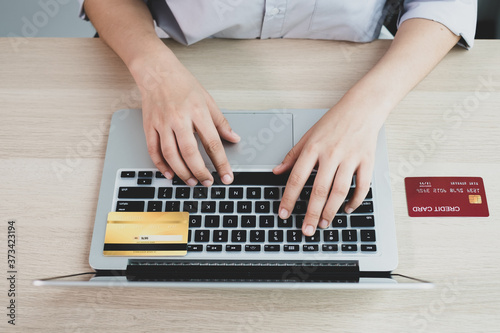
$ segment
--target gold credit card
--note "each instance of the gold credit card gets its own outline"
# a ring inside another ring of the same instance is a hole
[[[110,212],[108,215],[103,254],[109,256],[185,256],[187,253],[187,249],[189,222],[189,213],[185,212]]]

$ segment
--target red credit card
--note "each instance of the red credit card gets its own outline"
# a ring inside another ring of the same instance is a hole
[[[488,217],[489,214],[483,181],[481,177],[406,177],[405,183],[407,202],[409,216],[414,217],[455,216],[472,217]]]

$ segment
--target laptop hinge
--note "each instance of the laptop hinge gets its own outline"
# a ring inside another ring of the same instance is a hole
[[[151,260],[131,260],[126,270],[126,276],[129,281],[211,281],[238,282],[359,282],[359,266],[357,261],[214,261],[208,260],[190,261],[178,260],[163,260],[159,261]]]

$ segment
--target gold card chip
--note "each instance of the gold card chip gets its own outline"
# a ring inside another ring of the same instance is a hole
[[[469,195],[469,203],[472,204],[482,204],[482,200],[481,195]]]
[[[189,213],[185,212],[109,212],[106,229],[103,254],[109,256],[185,256],[187,253],[187,249],[189,222]]]

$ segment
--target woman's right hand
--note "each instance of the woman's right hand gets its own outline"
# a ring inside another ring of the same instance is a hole
[[[204,147],[223,183],[230,184],[233,180],[233,174],[220,138],[235,143],[241,139],[234,133],[213,99],[197,80],[180,62],[170,50],[165,47],[161,52],[146,56],[130,66],[130,70],[141,92],[142,100],[143,124],[149,153],[154,164],[168,179],[172,179],[174,174],[180,177],[186,184],[193,186],[200,182],[205,186],[210,186],[214,181],[201,156],[194,133],[198,134]]]

